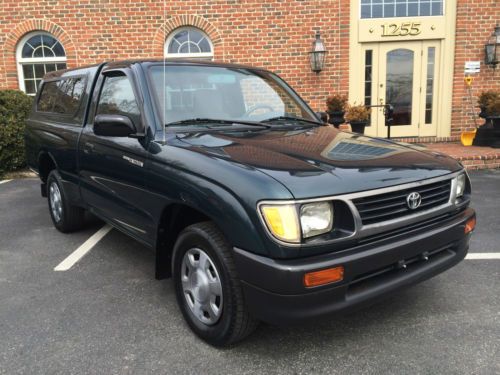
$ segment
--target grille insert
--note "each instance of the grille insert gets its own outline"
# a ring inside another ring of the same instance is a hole
[[[367,225],[397,218],[439,206],[448,202],[450,197],[451,185],[451,179],[397,191],[365,197],[354,199],[353,202],[359,212],[363,225]],[[410,209],[407,204],[406,197],[413,192],[418,192],[421,197],[421,205],[416,209]]]

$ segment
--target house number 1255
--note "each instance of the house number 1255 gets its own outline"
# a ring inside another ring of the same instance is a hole
[[[413,36],[421,34],[421,22],[404,22],[400,24],[393,23],[389,23],[381,25],[382,29],[383,29],[382,34],[383,37],[398,36],[409,36],[407,35]]]

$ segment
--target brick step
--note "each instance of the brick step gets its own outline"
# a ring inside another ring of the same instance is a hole
[[[445,143],[435,143],[423,144],[427,149],[444,153],[456,159],[462,163],[467,170],[491,169],[500,168],[500,149],[498,148],[471,146],[466,147],[458,143],[447,142]]]

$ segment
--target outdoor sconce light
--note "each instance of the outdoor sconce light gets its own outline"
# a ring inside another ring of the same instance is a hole
[[[485,64],[493,65],[493,68],[496,68],[496,65],[500,63],[500,25],[497,25],[494,31],[488,40],[487,44],[485,46]]]
[[[312,49],[310,53],[309,51],[311,70],[318,74],[324,68],[325,62],[325,56],[327,52],[325,48],[324,43],[320,37],[320,33],[318,30],[315,35],[315,39],[312,44]]]

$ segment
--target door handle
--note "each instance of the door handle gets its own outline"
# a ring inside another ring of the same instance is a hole
[[[89,142],[85,142],[84,144],[84,148],[83,149],[84,153],[89,154],[93,152],[95,147],[94,144],[93,144]]]

